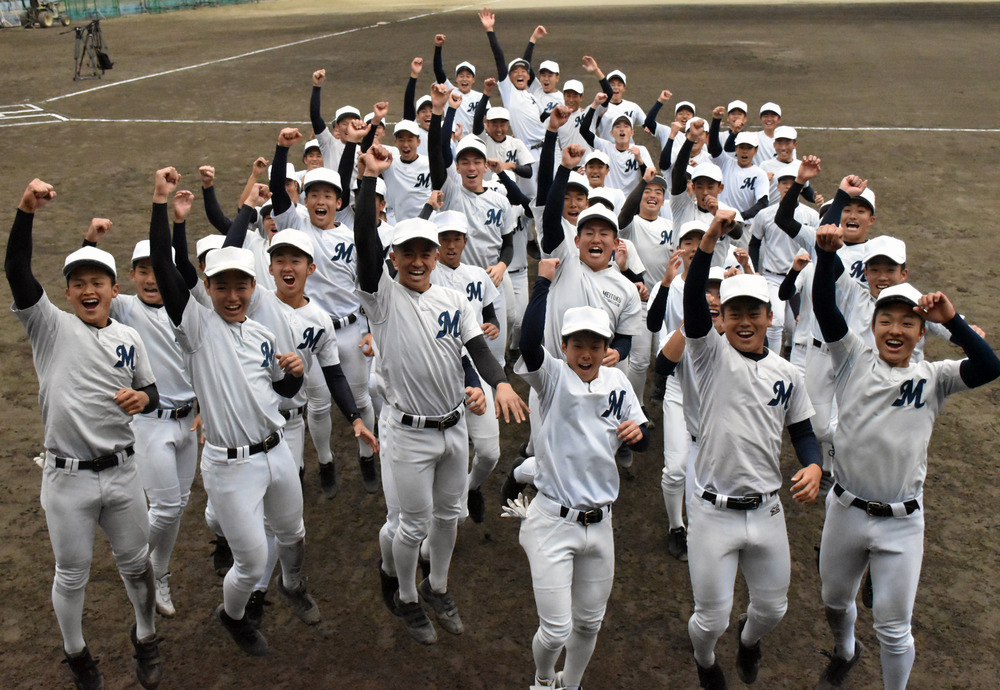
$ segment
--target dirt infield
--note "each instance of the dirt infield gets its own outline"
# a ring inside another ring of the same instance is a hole
[[[1000,8],[996,4],[655,6],[519,8],[499,2],[497,30],[509,57],[519,53],[536,23],[549,29],[535,56],[560,60],[564,79],[585,77],[578,60],[585,53],[629,75],[629,97],[647,109],[663,87],[707,112],[735,98],[781,103],[787,124],[800,127],[799,153],[823,156],[820,192],[831,196],[841,176],[854,171],[868,178],[879,199],[878,230],[907,240],[912,281],[920,287],[942,289],[997,342],[1000,317],[996,244],[1000,103],[994,64],[982,47],[996,45]],[[215,164],[221,198],[236,198],[254,156],[272,156],[279,123],[306,123],[311,70],[326,67],[325,113],[348,101],[363,110],[387,97],[396,120],[411,57],[422,55],[428,63],[420,86],[429,84],[434,32],[447,33],[446,64],[471,59],[484,77],[493,72],[488,45],[471,6],[394,3],[375,13],[319,12],[327,3],[302,0],[110,20],[103,25],[116,65],[103,81],[72,83],[72,38],[50,30],[0,32],[5,69],[0,104],[29,103],[68,120],[13,128],[1,117],[0,197],[9,223],[26,182],[37,176],[55,185],[60,197],[36,219],[35,272],[59,305],[61,258],[78,245],[90,216],[109,216],[116,224],[105,246],[122,259],[147,232],[153,170],[173,164],[196,190],[197,165]],[[344,488],[333,502],[319,492],[314,452],[308,449],[305,503],[308,542],[306,572],[325,619],[310,629],[298,622],[275,591],[262,628],[276,653],[265,661],[242,656],[211,616],[222,586],[211,568],[200,477],[183,524],[172,567],[177,618],[158,622],[166,665],[163,687],[510,688],[528,685],[533,668],[529,641],[537,624],[526,559],[517,542],[517,526],[496,516],[498,487],[527,429],[505,429],[500,469],[487,483],[488,521],[461,527],[450,584],[466,623],[466,633],[420,649],[381,604],[376,569],[383,500],[364,493],[344,425],[336,425]],[[925,558],[913,625],[918,648],[911,686],[919,688],[994,688],[1000,665],[1000,557],[998,553],[1000,386],[952,400],[940,419],[930,448]],[[42,447],[36,381],[24,332],[11,314],[0,325],[0,397],[0,522],[8,527],[0,548],[2,578],[0,684],[6,687],[68,687],[69,672],[60,665],[59,633],[49,600],[53,559],[38,498],[40,472],[30,460]],[[687,568],[666,555],[666,524],[659,486],[660,453],[640,456],[615,508],[618,577],[586,684],[588,688],[695,687],[686,627],[692,604]],[[787,617],[765,641],[760,688],[811,688],[826,660],[818,651],[830,647],[815,564],[823,508],[795,506],[785,497],[792,555],[792,580]],[[130,608],[104,539],[99,539],[87,597],[85,633],[111,688],[131,687]],[[857,633],[870,652],[854,672],[853,687],[877,687],[880,673],[870,611],[861,609]],[[722,639],[717,650],[735,685],[732,633]],[[188,224],[192,240],[209,232],[199,204]],[[233,59],[227,58],[328,34],[338,35]],[[939,341],[928,348],[932,357],[955,356]],[[213,63],[152,78],[140,77],[200,63]],[[827,131],[811,127],[915,129]],[[989,129],[993,132],[944,131],[920,128]],[[74,96],[79,90],[136,80]],[[0,304],[12,301],[3,281]],[[746,602],[740,583],[735,611]],[[201,123],[136,122],[182,119]],[[652,447],[663,447],[658,429]]]

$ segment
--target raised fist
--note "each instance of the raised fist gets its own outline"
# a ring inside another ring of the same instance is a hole
[[[312,77],[312,82],[314,86],[321,86],[325,82],[326,73],[325,69],[320,69],[313,72]]]
[[[35,178],[27,185],[18,208],[24,212],[29,213],[33,213],[57,196],[53,186],[46,183],[37,178]]]
[[[297,128],[288,127],[281,130],[278,139],[278,146],[290,147],[299,142],[303,136]]]

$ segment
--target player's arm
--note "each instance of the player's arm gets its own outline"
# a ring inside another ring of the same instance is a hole
[[[283,128],[279,134],[271,169],[269,182],[272,204],[272,211],[275,216],[283,214],[292,206],[292,202],[285,188],[288,150],[294,144],[301,140],[302,136],[297,128]]]
[[[227,235],[223,245],[225,247],[243,247],[248,229],[250,224],[256,220],[257,214],[254,206],[264,202],[261,199],[261,194],[266,193],[267,188],[261,184],[251,192],[246,204],[242,206]]]
[[[942,292],[934,292],[921,297],[918,306],[914,308],[917,313],[922,315],[928,322],[943,324],[951,334],[951,341],[961,347],[968,357],[960,363],[960,375],[964,383],[971,388],[982,386],[1000,377],[1000,360],[986,341],[959,315],[950,301]]]
[[[497,178],[504,187],[508,201],[513,205],[518,205],[525,209],[525,212],[530,214],[529,206],[531,201],[520,189],[517,184],[502,170],[497,173]]]
[[[523,316],[519,346],[522,357],[529,372],[538,370],[542,365],[544,358],[543,342],[548,290],[555,277],[560,259],[544,259],[538,262],[538,272],[535,285]]]
[[[578,166],[583,154],[583,148],[578,145],[571,145],[564,149],[562,165],[557,170],[548,194],[543,212],[542,225],[543,230],[541,246],[543,251],[547,254],[551,254],[565,239],[562,218],[567,184],[570,172]]]
[[[836,290],[834,270],[835,253],[843,244],[843,233],[839,226],[823,225],[816,232],[816,260],[812,294],[815,318],[821,329],[824,341],[828,343],[838,342],[848,334],[848,327],[843,315],[836,304]]]
[[[357,408],[354,397],[341,365],[337,364],[323,366],[321,369],[332,398],[338,408],[353,428],[356,438],[362,438],[374,451],[378,451],[378,442],[365,425]]]
[[[42,287],[33,274],[31,264],[33,239],[32,234],[34,214],[37,210],[56,197],[56,192],[52,186],[36,178],[31,181],[24,191],[13,222],[6,250],[5,261],[5,272],[13,297],[15,307],[19,310],[27,309],[38,303],[44,292]]]
[[[533,32],[527,44],[522,57],[528,64],[528,69],[529,75],[528,86],[531,86],[535,80],[535,74],[532,66],[533,54],[537,39],[545,36],[547,32],[544,26],[539,24]]]
[[[725,112],[723,105],[715,108],[709,130],[708,147],[709,154],[714,158],[717,158],[724,154],[723,147],[720,138],[721,119]]]
[[[379,240],[377,230],[378,219],[375,207],[375,191],[376,177],[392,164],[391,154],[381,146],[373,146],[364,156],[365,172],[360,182],[355,204],[356,212],[354,227],[355,246],[357,251],[357,280],[359,289],[370,294],[377,292],[383,269],[383,248]]]
[[[484,83],[484,92],[474,112],[472,134],[476,136],[482,135],[485,129],[484,125],[485,115],[490,103],[490,96],[492,92],[492,85],[495,85],[495,80],[488,78]]]
[[[497,69],[497,78],[498,82],[502,81],[508,77],[506,62],[503,51],[494,30],[495,28],[495,13],[487,7],[480,11],[479,15],[481,23],[486,31],[487,36]]]
[[[582,65],[584,69],[598,80],[601,90],[606,96],[606,101],[610,101],[613,96],[613,91],[608,80],[595,59],[591,56],[583,56],[583,61]]]
[[[800,273],[811,260],[808,254],[797,254],[793,260],[792,266],[779,287],[778,295],[781,300],[786,301],[790,300],[797,292],[796,283]]]
[[[433,69],[436,83],[443,84],[447,83],[447,77],[443,65],[443,48],[446,38],[445,34],[436,34],[434,41],[435,45],[433,59]]]
[[[206,165],[199,168],[199,173],[202,183],[203,199],[206,215],[211,225],[219,232],[224,234],[233,221],[223,211],[218,201],[214,184],[215,170],[213,166]]]
[[[164,307],[169,318],[174,325],[180,325],[190,295],[190,291],[182,274],[175,265],[171,255],[171,237],[167,205],[167,201],[176,189],[181,177],[173,167],[159,169],[155,175],[155,179],[149,235],[150,245],[150,259]]]
[[[348,131],[344,143],[344,151],[338,169],[338,175],[341,182],[340,209],[348,208],[351,194],[350,187],[350,182],[354,177],[356,161],[356,154],[359,144],[370,131],[374,129],[374,125],[362,125],[358,127],[351,126]]]
[[[464,344],[476,368],[484,380],[496,390],[496,406],[498,417],[502,412],[505,422],[509,422],[512,417],[518,423],[524,420],[527,407],[521,398],[514,391],[507,379],[503,369],[493,355],[483,335],[477,335]]]
[[[493,326],[498,331],[500,326],[498,317],[493,303],[483,305],[482,314],[484,323]]]
[[[715,246],[735,217],[732,210],[718,209],[688,268],[688,276],[684,284],[683,305],[686,335],[690,338],[703,338],[712,328],[711,314],[705,294]]]
[[[542,147],[539,156],[539,164],[536,176],[537,199],[546,200],[553,178],[553,172],[555,165],[555,151],[558,140],[559,129],[567,122],[571,113],[567,106],[556,106],[552,111],[548,119]]]
[[[276,354],[275,359],[285,374],[283,378],[272,382],[272,389],[279,395],[286,398],[292,398],[299,392],[304,380],[304,365],[299,355],[295,352]]]
[[[628,357],[631,347],[632,335],[622,334],[615,332],[611,340],[608,345],[608,350],[614,352],[606,355],[602,362],[602,366],[614,366]],[[614,359],[614,353],[617,353],[617,360]]]
[[[739,211],[745,220],[749,220],[753,218],[761,211],[768,206],[768,195],[766,190],[761,197],[759,197],[755,203],[746,209]],[[764,189],[766,189],[767,185],[764,185]],[[766,176],[764,180],[766,183]]]
[[[313,73],[312,77],[313,85],[311,93],[309,109],[310,119],[312,125],[314,137],[327,130],[327,124],[321,114],[322,86],[325,80],[326,73],[324,68]]]
[[[373,114],[368,131],[360,145],[360,149],[361,153],[366,152],[374,142],[379,123],[383,123],[388,112],[389,103],[386,101],[381,101],[373,104]]]
[[[404,91],[403,106],[403,119],[416,121],[415,95],[417,80],[422,70],[423,59],[418,57],[413,59],[410,66],[410,75]]]
[[[244,204],[254,186],[258,183],[260,176],[266,172],[268,163],[266,159],[262,157],[257,157],[252,164],[251,172],[243,189],[238,200],[237,209]]]
[[[690,156],[694,143],[694,138],[690,130],[677,155],[676,162],[672,167],[671,172],[671,195],[678,195],[687,191],[687,169]],[[695,129],[694,125],[691,129]]]
[[[186,232],[186,218],[192,206],[194,197],[193,193],[187,190],[181,190],[174,193],[172,245],[174,252],[174,262],[184,281],[189,290],[194,288],[198,281],[197,271],[190,260]]]
[[[667,91],[663,91],[661,95],[649,110],[644,119],[643,126],[650,134],[655,136],[658,127],[657,118],[659,113],[663,106],[668,101],[662,99],[663,94],[670,93]]]
[[[805,419],[788,425],[788,430],[797,458],[803,467],[792,476],[791,491],[794,499],[801,503],[811,503],[815,501],[819,493],[820,483],[822,476],[822,455],[809,419]]]
[[[592,103],[587,109],[581,122],[579,130],[581,135],[585,141],[590,147],[594,148],[595,135],[593,128],[594,119],[598,108],[608,101],[606,95],[602,93],[598,93]]]
[[[449,146],[442,133],[442,118],[447,98],[447,89],[442,85],[436,84],[431,87],[432,112],[428,135],[428,155],[432,189],[441,190],[447,178],[447,164],[445,163],[444,146]]]
[[[638,182],[626,198],[619,215],[618,222],[620,228],[626,228],[631,224],[633,219],[638,213],[642,196],[648,181],[653,178],[654,172],[652,169],[647,169],[643,176]]]
[[[830,224],[839,225],[841,220],[841,216],[843,209],[852,198],[861,194],[867,187],[867,181],[856,175],[848,175],[843,178],[829,208],[824,216],[821,220],[821,225]]]

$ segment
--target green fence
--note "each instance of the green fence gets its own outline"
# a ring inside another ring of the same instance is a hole
[[[178,10],[225,5],[242,4],[258,0],[64,0],[64,5],[73,19],[87,19],[95,16],[106,17],[117,17],[126,15],[146,13],[159,13]]]

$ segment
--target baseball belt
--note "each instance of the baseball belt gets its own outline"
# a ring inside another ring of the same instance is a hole
[[[233,448],[227,448],[227,458],[231,460],[236,459],[241,455],[248,457],[262,452],[266,452],[277,446],[281,440],[283,434],[279,431],[275,431],[260,442],[241,447]]]
[[[920,509],[920,504],[915,498],[899,503],[894,504],[881,502],[867,501],[852,494],[842,487],[839,483],[835,483],[833,489],[835,496],[840,497],[846,494],[849,501],[850,506],[864,510],[871,517],[904,517]]]
[[[743,496],[727,496],[721,495],[706,490],[701,494],[701,498],[720,508],[745,511],[754,510],[758,508],[769,498],[778,492],[773,492],[766,494],[751,494]]]
[[[159,419],[166,419],[173,420],[182,419],[188,416],[193,410],[193,403],[189,403],[177,408],[158,408],[155,412],[156,417]]]
[[[402,413],[399,420],[401,424],[414,428],[429,428],[443,431],[458,424],[462,415],[461,406],[446,415],[440,416],[421,416]]]
[[[74,462],[77,470],[87,470],[98,472],[123,464],[125,460],[134,454],[134,446],[130,445],[125,448],[110,454],[89,460],[77,460],[69,458],[55,457],[54,461],[56,469],[73,469]]]
[[[357,322],[359,317],[357,313],[353,313],[348,316],[339,319],[331,317],[332,319],[335,330],[339,330],[347,326]]]
[[[299,407],[288,410],[279,410],[279,413],[286,421],[291,419],[300,417],[305,414],[308,406],[304,405]]]

